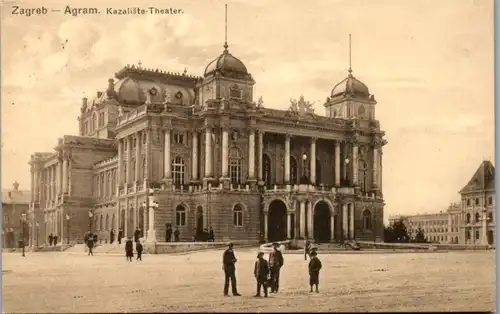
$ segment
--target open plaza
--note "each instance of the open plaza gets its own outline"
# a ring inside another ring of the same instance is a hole
[[[222,293],[224,277],[221,267],[222,250],[166,255],[145,255],[143,262],[128,263],[123,255],[113,254],[98,254],[90,256],[83,252],[27,253],[25,259],[18,253],[3,253],[3,311],[7,313],[35,312],[139,312],[208,311],[212,312],[275,311],[281,312],[300,311],[312,312],[329,311],[340,312],[351,311],[492,311],[496,309],[495,294],[495,251],[472,251],[409,253],[396,253],[386,252],[372,253],[318,254],[324,266],[320,275],[320,293],[309,294],[307,264],[301,254],[284,254],[285,262],[281,272],[280,294],[272,294],[267,298],[255,298],[256,287],[253,271],[257,248],[234,248],[238,259],[236,276],[241,297],[224,297]]]

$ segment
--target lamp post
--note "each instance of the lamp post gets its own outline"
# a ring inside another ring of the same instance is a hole
[[[155,242],[156,240],[156,235],[154,227],[155,221],[155,213],[156,209],[158,209],[159,205],[157,201],[151,201],[149,196],[145,202],[143,202],[142,206],[148,210],[148,217],[149,219],[147,235],[147,241],[150,242]]]
[[[25,257],[25,233],[24,233],[26,217],[26,213],[22,213],[21,216],[21,232],[22,242],[21,240],[22,248],[22,257]]]
[[[348,178],[347,173],[348,173],[347,169],[350,162],[349,158],[347,156],[344,161],[345,166],[344,167],[344,179],[347,183],[348,182]]]
[[[39,245],[39,223],[40,222],[36,221],[36,245],[37,249]]]
[[[308,184],[308,177],[306,175],[306,170],[307,172],[306,165],[307,165],[306,162],[308,157],[306,153],[305,152],[302,156],[303,166],[302,164],[303,171],[303,175],[301,181],[302,181],[301,184]]]
[[[88,211],[89,223],[89,233],[92,233],[92,223],[93,213],[91,209]]]
[[[67,243],[69,246],[70,238],[70,226],[69,221],[70,223],[70,217],[67,213],[65,217],[66,218],[66,222],[67,236]]]

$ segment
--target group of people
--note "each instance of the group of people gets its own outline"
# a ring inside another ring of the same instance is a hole
[[[58,242],[57,243],[58,237],[57,235],[53,235],[51,232],[48,237],[48,242],[49,246],[55,246]]]
[[[197,228],[195,228],[193,240],[193,242],[214,242],[215,240],[215,236],[213,228],[210,226],[207,230],[207,228],[202,229],[204,230],[200,230]]]
[[[174,242],[180,242],[180,232],[178,228],[179,227],[175,227],[175,230],[172,230],[172,227],[169,223],[166,228],[166,232],[165,236],[166,242],[172,242],[172,233],[174,237]]]
[[[283,254],[279,248],[279,243],[273,243],[273,250],[269,255],[269,260],[264,259],[264,252],[259,251],[257,257],[254,267],[254,274],[257,284],[257,291],[255,297],[261,297],[261,289],[264,293],[264,297],[268,297],[268,288],[270,288],[270,293],[278,293],[279,289],[280,271],[284,264]],[[235,270],[235,265],[237,261],[233,249],[233,245],[231,242],[223,255],[223,268],[225,275],[224,292],[224,296],[229,296],[229,284],[231,284],[232,292],[233,296],[241,296],[238,292],[236,282]],[[322,267],[322,263],[317,256],[317,249],[312,249],[309,245],[307,254],[310,258],[308,267],[309,273],[309,278],[310,292],[313,292],[313,286],[317,294],[319,292],[319,273]]]

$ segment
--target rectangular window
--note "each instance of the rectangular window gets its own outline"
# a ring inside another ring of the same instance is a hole
[[[488,199],[488,205],[493,205],[493,199],[494,198],[490,197]]]
[[[478,206],[480,202],[478,197],[477,199],[476,197],[475,201],[475,205]]]
[[[243,224],[243,212],[241,211],[234,211],[233,214],[233,225],[236,226],[242,226]]]
[[[230,98],[242,99],[242,90],[235,86],[230,88]]]
[[[182,133],[174,133],[174,142],[177,144],[184,144],[184,134]]]
[[[186,224],[186,215],[185,211],[177,211],[176,214],[176,225],[179,226],[185,226]]]

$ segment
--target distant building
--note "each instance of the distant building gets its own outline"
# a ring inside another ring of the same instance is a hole
[[[2,212],[3,216],[2,225],[2,246],[5,248],[12,248],[17,246],[17,241],[22,239],[22,213],[28,214],[30,202],[31,192],[28,190],[19,190],[19,183],[14,182],[13,189],[2,190]],[[29,244],[29,235],[28,220],[24,224],[25,228],[24,233],[25,244]]]
[[[436,243],[475,244],[493,244],[495,236],[495,199],[494,176],[494,167],[490,161],[483,161],[466,186],[460,190],[461,198],[461,203],[452,203],[445,212],[411,215],[397,215],[389,217],[389,221],[391,224],[398,220],[403,220],[406,226],[409,230],[409,234],[414,237],[418,229],[422,229],[426,238],[429,242]]]

